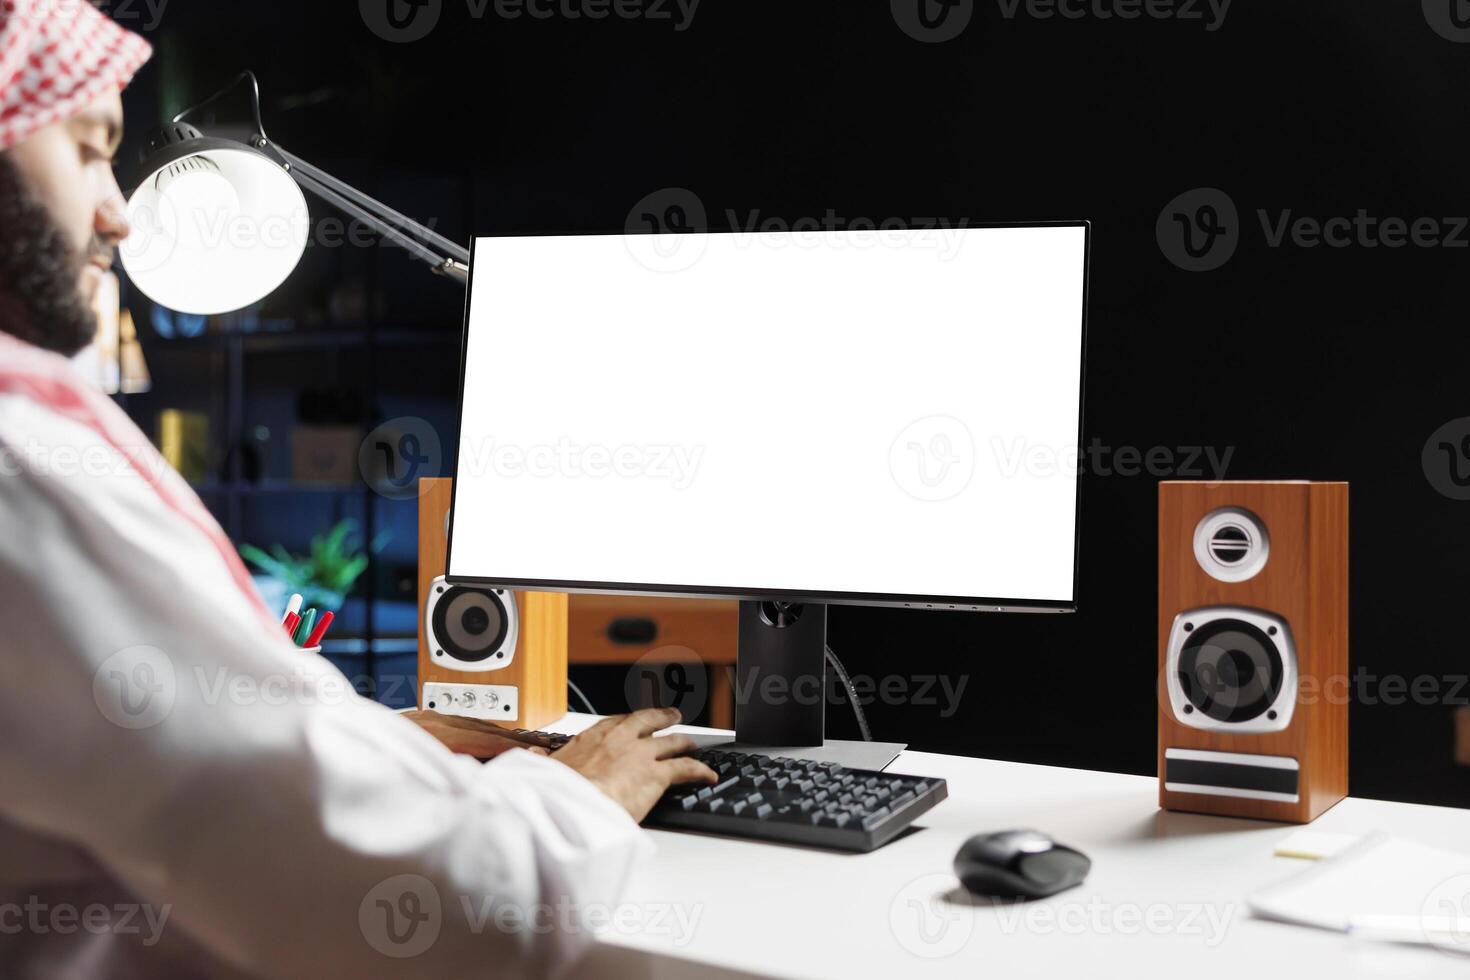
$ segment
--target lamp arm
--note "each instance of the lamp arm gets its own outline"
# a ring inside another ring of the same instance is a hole
[[[250,140],[252,145],[275,158],[302,188],[316,195],[431,266],[436,273],[464,282],[468,280],[470,254],[467,249],[290,153],[260,134]]]
[[[278,144],[273,144],[277,153],[295,169],[305,173],[343,196],[361,200],[365,206],[382,215],[396,225],[422,238],[427,243],[458,260],[467,262],[469,258],[468,250],[385,204],[369,197],[358,190],[287,151]]]
[[[467,281],[467,265],[445,257],[405,234],[395,227],[384,222],[338,193],[307,175],[293,170],[293,177],[302,188],[327,202],[391,242],[432,267],[436,273]]]

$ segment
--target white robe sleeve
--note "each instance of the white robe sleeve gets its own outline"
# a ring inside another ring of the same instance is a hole
[[[244,970],[265,976],[390,977],[546,975],[564,966],[590,937],[573,909],[614,906],[629,870],[651,846],[625,812],[579,775],[552,760],[516,750],[487,765],[453,754],[409,721],[356,695],[330,663],[297,650],[244,597],[208,537],[168,506],[96,432],[25,397],[0,394],[0,762],[0,818],[84,848],[140,899],[169,909],[168,925]]]

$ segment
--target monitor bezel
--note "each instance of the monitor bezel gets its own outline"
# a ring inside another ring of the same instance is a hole
[[[460,480],[453,479],[445,562],[446,581],[453,585],[585,595],[636,596],[754,601],[782,601],[891,608],[981,612],[1033,613],[1074,613],[1078,610],[1081,579],[1081,476],[1079,472],[1074,517],[1073,596],[1069,599],[1033,599],[920,595],[811,590],[787,590],[730,586],[692,586],[649,583],[630,583],[489,576],[456,575],[450,573]],[[967,221],[950,225],[967,229],[1014,229],[1048,227],[1081,227],[1084,232],[1082,315],[1080,337],[1078,447],[1085,445],[1086,356],[1089,324],[1092,227],[1091,220]],[[472,237],[462,331],[459,388],[459,423],[452,462],[457,471],[464,426],[463,412],[477,240],[531,237],[625,237],[632,232],[615,233],[574,231],[559,231],[524,235],[481,235]],[[713,235],[738,233],[731,230],[700,229],[697,233]]]

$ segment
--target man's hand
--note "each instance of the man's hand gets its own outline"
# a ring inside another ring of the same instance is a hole
[[[629,715],[608,717],[574,738],[552,758],[581,774],[628,811],[635,821],[641,822],[670,785],[686,783],[714,784],[719,779],[712,769],[686,754],[697,748],[694,739],[676,734],[652,739],[652,733],[681,721],[680,713],[674,709],[644,709]]]
[[[419,710],[402,713],[406,717],[443,743],[453,752],[470,755],[480,759],[489,759],[513,748],[523,748],[536,754],[547,755],[545,749],[530,746],[507,731],[489,722],[426,711]]]

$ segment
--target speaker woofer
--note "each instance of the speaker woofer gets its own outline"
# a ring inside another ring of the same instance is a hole
[[[426,636],[432,661],[462,671],[492,671],[508,666],[513,660],[518,630],[518,613],[513,593],[498,589],[450,585],[442,577],[432,582],[425,611]]]
[[[1171,631],[1166,660],[1170,700],[1176,719],[1190,727],[1247,733],[1279,731],[1289,724],[1296,697],[1297,659],[1287,624],[1280,618],[1260,611],[1227,607],[1192,610],[1177,617]]]
[[[1240,620],[1221,619],[1191,630],[1179,657],[1178,678],[1189,704],[1216,720],[1233,723],[1245,722],[1265,714],[1279,695],[1282,682],[1283,662],[1278,648],[1267,634],[1251,624]]]

